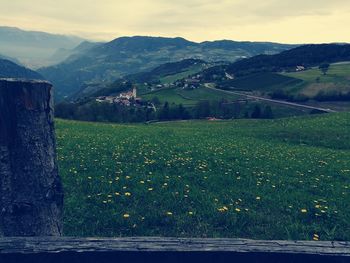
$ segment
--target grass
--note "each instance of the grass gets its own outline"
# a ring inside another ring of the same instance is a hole
[[[335,114],[274,120],[245,120],[214,122],[199,121],[163,123],[148,125],[115,125],[57,120],[58,158],[65,191],[64,235],[89,236],[167,236],[190,237],[233,237],[263,239],[297,239],[310,240],[319,235],[321,240],[350,240],[350,113]]]
[[[274,91],[272,90],[283,88],[287,86],[299,86],[303,82],[299,79],[289,76],[285,76],[281,74],[273,73],[257,73],[257,74],[246,76],[248,77],[243,77],[232,80],[229,82],[232,88],[238,90],[253,91],[251,90],[266,91]]]
[[[348,83],[350,79],[350,64],[332,64],[329,69],[326,75],[323,75],[319,69],[317,68],[313,68],[305,71],[288,73],[284,73],[283,75],[303,80],[307,82],[311,82],[311,83],[315,82],[316,78],[320,77],[320,83],[325,83],[344,82],[344,81]]]
[[[194,100],[185,98],[181,96],[177,93],[178,89],[176,88],[168,88],[166,89],[162,89],[158,90],[142,95],[142,99],[150,100],[155,97],[158,97],[159,101],[163,103],[167,101],[171,104],[173,103],[178,104],[182,104],[186,106],[192,106],[196,104],[198,100]]]
[[[301,72],[283,73],[284,76],[295,78],[303,81],[302,87],[298,92],[307,96],[312,97],[316,95],[320,90],[327,91],[341,91],[345,92],[350,90],[350,64],[332,64],[329,69],[326,75],[323,75],[318,68],[314,68]]]
[[[225,99],[231,101],[233,101],[242,98],[239,96],[227,93],[224,91],[218,90],[214,90],[209,88],[203,87],[199,87],[201,88],[193,89],[184,89],[186,90],[180,89],[176,92],[184,98],[188,98],[187,99],[199,101],[200,100],[207,100],[212,101],[214,100],[219,101],[224,98]]]
[[[237,90],[267,92],[272,92],[276,90],[284,90],[289,92],[290,94],[295,95],[301,94],[311,98],[315,96],[321,91],[335,91],[346,92],[350,91],[350,63],[337,63],[331,65],[326,75],[323,75],[318,68],[312,68],[305,71],[285,73],[258,73],[256,74],[238,78],[230,81],[228,83],[232,88]]]
[[[180,80],[197,73],[203,70],[205,68],[201,65],[194,65],[185,71],[177,74],[166,76],[160,79],[160,82],[163,84],[169,83],[168,84],[176,82],[178,80]]]
[[[210,100],[208,101],[216,100],[220,100],[224,98],[228,100],[235,100],[239,98],[239,96],[228,94],[223,91],[219,90],[213,90],[205,87],[201,87],[197,89],[184,90],[179,88],[173,88],[163,89],[152,92],[142,95],[142,98],[150,100],[154,97],[158,97],[163,104],[166,100],[170,103],[180,104],[180,103],[186,106],[193,106],[197,103],[202,100]]]

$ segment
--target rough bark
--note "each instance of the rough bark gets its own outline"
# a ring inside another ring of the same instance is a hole
[[[56,146],[54,128],[52,88],[50,83],[42,81],[32,81],[13,79],[0,79],[0,198],[0,236],[54,236],[61,235],[62,229],[62,220],[63,193],[56,162]]]

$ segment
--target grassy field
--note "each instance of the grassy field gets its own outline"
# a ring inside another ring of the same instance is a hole
[[[263,239],[350,240],[350,113],[323,115],[274,120],[245,120],[214,122],[198,121],[161,123],[149,125],[115,125],[57,120],[58,158],[65,191],[64,235],[93,236],[145,236],[212,237],[234,237]]]
[[[331,65],[326,75],[323,75],[321,71],[317,68],[314,68],[299,72],[281,73],[259,73],[245,77],[238,78],[229,82],[233,89],[240,90],[266,92],[271,92],[277,90],[285,90],[294,95],[301,94],[305,95],[311,98],[318,94],[321,90],[326,92],[335,90],[338,91],[346,92],[350,91],[350,63],[339,63]]]
[[[154,97],[158,97],[163,104],[166,100],[170,103],[180,104],[180,103],[186,106],[194,106],[198,101],[205,100],[210,100],[208,101],[216,100],[220,100],[224,98],[228,100],[238,100],[239,96],[228,94],[223,91],[218,90],[214,90],[204,87],[199,87],[201,88],[190,90],[184,90],[180,88],[173,88],[163,89],[155,91],[142,95],[142,98],[150,100]]]
[[[182,79],[186,78],[191,75],[195,74],[203,70],[204,69],[203,65],[194,65],[187,70],[183,72],[181,72],[177,74],[166,76],[160,79],[160,81],[162,84],[166,84],[166,83],[170,84]]]
[[[323,75],[319,69],[315,68],[300,72],[286,73],[282,74],[285,76],[295,78],[303,81],[302,87],[298,92],[307,96],[312,97],[316,95],[320,90],[327,91],[333,91],[331,90],[341,91],[345,92],[350,91],[350,63],[345,64],[332,64],[329,69],[326,75]]]
[[[177,93],[178,89],[176,88],[168,88],[166,89],[162,89],[158,90],[142,95],[142,98],[146,100],[152,100],[152,98],[156,97],[161,101],[159,102],[164,103],[166,101],[170,103],[181,104],[188,106],[192,106],[195,105],[198,100],[186,99],[181,96]]]
[[[273,73],[257,73],[257,74],[246,76],[248,77],[243,77],[230,81],[231,87],[237,90],[250,91],[254,90],[259,91],[273,91],[277,89],[282,89],[286,87],[299,87],[303,81],[292,76],[286,76],[281,74]]]
[[[199,87],[201,88],[193,89],[184,89],[186,90],[180,89],[176,92],[184,98],[186,98],[192,100],[198,100],[196,101],[203,100],[207,100],[212,101],[214,100],[219,101],[223,99],[230,100],[228,101],[233,101],[239,99],[243,98],[242,97],[237,95],[229,94],[224,91],[218,90],[214,90],[209,88],[203,87]]]

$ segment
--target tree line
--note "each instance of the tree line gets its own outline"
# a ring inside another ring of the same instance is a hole
[[[255,118],[273,118],[273,113],[270,106],[263,106],[259,104],[253,104],[246,102],[230,102],[223,99],[219,101],[200,101],[191,107],[186,107],[181,104],[177,104],[166,102],[157,104],[156,112],[152,107],[131,106],[127,106],[116,104],[92,102],[82,104],[65,102],[58,104],[55,108],[55,116],[59,118],[77,120],[103,122],[130,123],[138,122],[159,121],[184,120],[195,119],[215,118],[220,119]],[[157,101],[155,98],[153,101]]]

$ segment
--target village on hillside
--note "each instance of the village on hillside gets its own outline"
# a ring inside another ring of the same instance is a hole
[[[142,99],[137,97],[137,88],[134,86],[132,90],[122,93],[116,96],[101,96],[96,98],[96,102],[101,102],[99,103],[106,102],[112,104],[120,104],[126,106],[133,106],[140,105],[142,100]]]
[[[156,106],[152,103],[147,101],[143,101],[141,97],[137,97],[137,87],[135,86],[134,85],[133,89],[126,92],[123,92],[118,95],[114,96],[100,96],[95,99],[97,103],[104,103],[115,104],[124,106],[129,107],[145,107],[153,110],[156,111]]]

